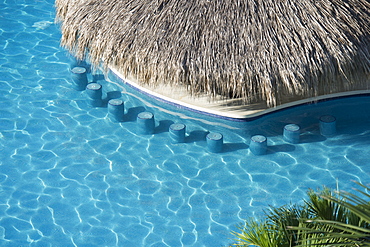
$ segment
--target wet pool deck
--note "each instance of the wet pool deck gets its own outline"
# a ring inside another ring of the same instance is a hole
[[[217,117],[230,119],[231,120],[252,120],[258,117],[272,112],[299,105],[330,99],[363,94],[370,94],[370,90],[362,90],[338,93],[294,101],[271,108],[269,108],[265,102],[250,104],[245,104],[239,99],[228,99],[210,100],[208,96],[192,96],[183,88],[178,87],[175,91],[171,86],[160,86],[153,88],[145,87],[141,85],[133,78],[125,78],[117,69],[111,68],[111,71],[118,76],[129,85],[153,97],[159,98],[164,101],[195,111],[200,112]]]

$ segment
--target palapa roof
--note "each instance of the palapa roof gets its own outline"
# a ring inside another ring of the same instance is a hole
[[[217,96],[242,98],[246,102],[265,101],[271,107],[293,99],[300,99],[338,92],[361,89],[369,89],[370,67],[369,37],[370,23],[370,0],[194,0],[56,0],[57,20],[61,21],[62,38],[61,43],[79,59],[89,59],[94,65],[106,68],[113,66],[126,76],[134,76],[141,83],[151,85],[171,84],[185,86],[191,94],[205,93],[211,96]]]

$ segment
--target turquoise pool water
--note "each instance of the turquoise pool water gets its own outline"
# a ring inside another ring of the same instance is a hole
[[[112,74],[106,81],[100,74],[89,75],[89,80],[102,83],[104,102],[114,97],[125,100],[125,122],[115,124],[107,116],[107,107],[90,108],[86,100],[86,93],[73,90],[69,72],[71,60],[66,52],[59,47],[60,32],[54,22],[53,0],[1,0],[0,27],[0,246],[119,246],[221,246],[232,242],[230,232],[243,219],[261,214],[267,205],[277,206],[304,199],[307,188],[317,188],[325,185],[335,188],[338,180],[341,189],[351,190],[351,180],[369,183],[370,167],[370,96],[340,99],[293,108],[263,117],[251,122],[233,122],[189,112],[153,101],[129,87],[123,87]],[[156,120],[155,135],[137,135],[135,116],[145,110],[153,112]],[[328,139],[320,135],[318,129],[318,116],[329,114],[337,116],[338,134]],[[265,134],[268,138],[269,149],[267,155],[255,156],[248,149],[251,134]],[[204,136],[209,130],[224,134],[224,151],[218,154],[208,153]],[[301,144],[292,145],[282,140],[282,127],[288,123],[298,123],[302,129]],[[186,143],[172,144],[168,137],[168,126],[176,121],[187,125]]]

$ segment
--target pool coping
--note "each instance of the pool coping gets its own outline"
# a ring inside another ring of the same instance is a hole
[[[240,122],[246,122],[255,120],[271,113],[303,105],[343,98],[357,96],[370,96],[370,89],[366,90],[360,90],[337,93],[325,95],[294,101],[270,108],[266,107],[259,110],[246,111],[242,112],[228,111],[228,107],[223,107],[223,110],[215,110],[210,107],[193,104],[177,99],[175,99],[140,85],[132,79],[125,78],[117,69],[110,67],[111,72],[121,80],[125,84],[149,97],[174,106],[202,114],[217,118]],[[241,106],[244,107],[248,107],[248,104]],[[192,100],[196,101],[195,96]],[[225,100],[220,101],[224,104]]]

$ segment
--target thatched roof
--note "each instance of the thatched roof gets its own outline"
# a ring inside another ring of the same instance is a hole
[[[370,0],[194,0],[56,0],[57,20],[61,21],[62,37],[61,44],[69,50],[79,59],[89,58],[94,65],[114,66],[124,74],[134,76],[142,83],[153,85],[162,84],[185,85],[193,95],[203,91],[211,96],[220,95],[227,97],[243,97],[246,102],[265,101],[271,106],[282,103],[286,97],[301,98],[357,89],[369,89],[368,83],[370,78],[370,22]]]

